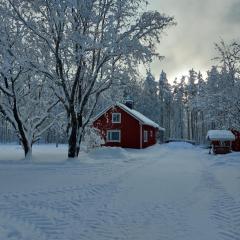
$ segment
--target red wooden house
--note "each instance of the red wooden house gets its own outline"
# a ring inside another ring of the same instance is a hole
[[[113,146],[127,148],[144,148],[153,145],[157,142],[157,135],[159,131],[166,131],[156,123],[151,120],[142,114],[132,108],[133,104],[128,101],[126,105],[119,103],[112,105],[107,108],[102,112],[95,117],[93,121],[93,126],[98,129],[99,129],[101,134],[105,141],[105,146]]]

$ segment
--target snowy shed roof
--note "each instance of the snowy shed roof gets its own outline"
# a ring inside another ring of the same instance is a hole
[[[157,128],[161,131],[165,131],[165,129],[161,127],[156,123],[139,112],[133,109],[131,109],[125,105],[121,103],[117,103],[111,106],[110,106],[96,116],[94,119],[95,120],[97,119],[110,109],[114,107],[119,107],[139,121],[143,124]]]
[[[216,140],[217,142],[217,140],[224,141],[233,141],[235,140],[235,136],[234,135],[231,131],[227,130],[209,130],[206,137],[207,139],[212,141]]]

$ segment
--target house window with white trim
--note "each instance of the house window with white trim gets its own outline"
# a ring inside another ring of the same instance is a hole
[[[112,123],[121,123],[121,113],[112,113]]]
[[[145,130],[144,133],[144,142],[148,142],[148,131]]]
[[[121,142],[121,131],[119,130],[108,130],[107,133],[107,142]]]

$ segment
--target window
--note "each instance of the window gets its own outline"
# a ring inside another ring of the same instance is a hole
[[[107,142],[120,142],[121,140],[121,131],[119,130],[108,130],[107,133]]]
[[[148,131],[144,131],[144,142],[148,142]]]
[[[121,113],[112,113],[112,123],[121,123]]]

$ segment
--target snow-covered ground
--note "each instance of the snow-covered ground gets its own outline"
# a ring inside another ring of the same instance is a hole
[[[33,160],[30,164],[22,161],[23,157],[21,147],[14,145],[0,145],[0,240],[91,240],[124,239],[153,240],[217,240],[221,239],[234,240],[240,240],[240,152],[222,156],[208,155],[208,150],[182,143],[170,143],[165,145],[156,145],[147,149],[140,150],[113,148],[102,148],[89,153],[81,153],[79,160],[66,160],[66,146],[61,146],[57,149],[52,145],[40,145],[35,147]]]

